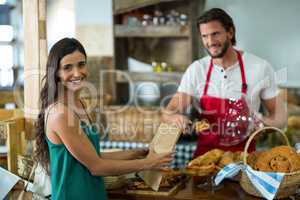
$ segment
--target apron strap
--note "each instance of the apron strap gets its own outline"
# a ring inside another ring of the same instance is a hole
[[[241,54],[240,52],[236,50],[237,54],[237,56],[240,68],[242,80],[242,93],[245,94],[247,93],[247,86],[245,74],[244,70],[244,66]]]
[[[208,90],[208,87],[210,80],[211,73],[213,65],[213,61],[211,58],[210,63],[210,64],[206,79],[206,81],[204,89],[203,95],[206,95]]]
[[[247,86],[245,74],[243,61],[242,58],[242,57],[239,51],[235,50],[236,51],[239,64],[241,73],[242,81],[242,85],[241,90],[243,94],[246,94],[247,92]],[[208,88],[210,80],[212,70],[213,66],[213,59],[211,59],[210,62],[209,68],[207,74],[206,81],[204,89],[203,95],[207,95]]]

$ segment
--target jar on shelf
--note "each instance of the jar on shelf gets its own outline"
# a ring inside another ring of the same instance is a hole
[[[162,68],[160,63],[156,62],[152,62],[153,72],[162,72]]]
[[[153,25],[165,25],[165,18],[163,14],[160,10],[155,10],[154,12],[153,21]]]
[[[142,26],[148,26],[152,24],[152,17],[148,14],[144,14],[143,17],[142,24],[141,22]]]
[[[174,71],[172,66],[170,64],[166,66],[168,67],[167,68],[166,71],[169,72],[173,72]]]
[[[187,21],[188,19],[186,14],[180,14],[179,21],[181,23],[179,24],[183,26],[187,25]]]
[[[161,63],[162,71],[167,71],[167,66],[168,66],[166,62],[163,62]]]

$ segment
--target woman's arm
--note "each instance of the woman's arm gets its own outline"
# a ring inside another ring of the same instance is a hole
[[[149,169],[153,169],[162,167],[162,166],[171,162],[173,153],[163,154],[156,154],[151,149],[146,158],[142,159],[128,160],[121,160],[105,159],[98,155],[95,149],[85,134],[80,130],[78,119],[74,117],[73,113],[68,109],[64,105],[63,112],[57,112],[50,116],[48,120],[49,134],[57,134],[60,139],[65,146],[72,155],[81,163],[88,168],[92,175],[116,175]],[[76,122],[72,123],[69,122]]]
[[[101,152],[101,157],[105,159],[110,159],[125,160],[129,160],[134,159],[143,158],[148,154],[149,150],[145,148],[140,148],[138,149],[126,150],[122,151],[110,152]]]

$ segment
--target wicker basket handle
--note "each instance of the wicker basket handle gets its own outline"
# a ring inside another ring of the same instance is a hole
[[[286,142],[287,146],[290,146],[289,140],[288,139],[284,132],[282,130],[275,127],[265,127],[257,130],[252,134],[251,134],[247,141],[245,146],[244,149],[243,162],[245,166],[247,163],[248,149],[250,144],[253,139],[257,134],[262,133],[263,130],[274,130],[280,133],[281,133],[282,136],[285,141],[285,144]]]

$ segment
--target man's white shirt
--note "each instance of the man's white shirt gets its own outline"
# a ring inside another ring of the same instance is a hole
[[[247,86],[248,86],[247,91],[246,99],[252,110],[256,112],[259,110],[261,99],[269,99],[275,97],[278,93],[278,88],[275,81],[275,76],[273,68],[267,61],[247,52],[243,52],[242,56]],[[213,65],[207,95],[217,97],[239,99],[242,95],[241,89],[242,85],[242,80],[241,73],[238,61],[236,63],[225,70],[220,66],[216,65]],[[211,58],[209,55],[204,58],[194,61],[188,68],[184,74],[178,89],[178,92],[182,92],[192,96],[199,100],[203,93]]]

